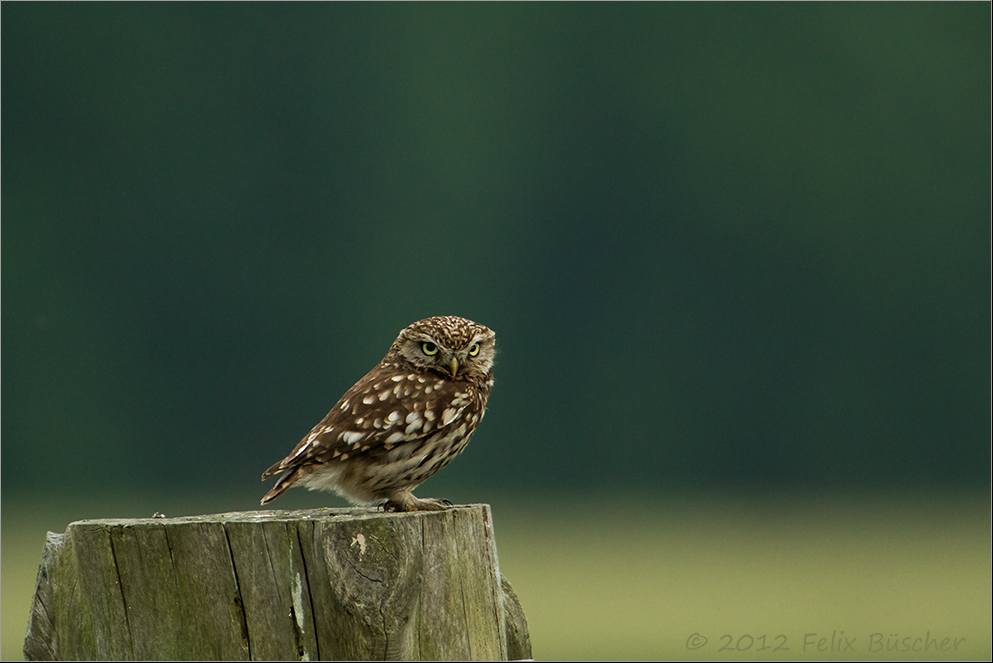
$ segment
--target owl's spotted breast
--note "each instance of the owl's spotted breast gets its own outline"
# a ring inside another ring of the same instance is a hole
[[[355,502],[367,503],[385,500],[387,508],[396,510],[443,509],[444,501],[417,499],[410,491],[461,453],[483,416],[491,386],[495,335],[490,329],[459,317],[447,316],[418,321],[402,331],[381,363],[351,388],[285,459],[272,466],[263,475],[263,479],[284,471],[274,488],[263,499],[263,504],[276,498],[292,484],[320,490],[332,489]]]

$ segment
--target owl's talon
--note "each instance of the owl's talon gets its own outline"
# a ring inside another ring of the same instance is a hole
[[[454,506],[452,502],[446,499],[432,498],[427,498],[421,499],[409,494],[408,499],[394,500],[388,500],[381,505],[383,512],[396,513],[422,511],[439,511],[446,510]]]

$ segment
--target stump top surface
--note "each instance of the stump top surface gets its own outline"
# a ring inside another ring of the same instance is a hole
[[[488,509],[488,504],[468,504],[466,505],[455,505],[443,511],[428,511],[397,513],[384,512],[377,507],[334,507],[300,510],[258,510],[230,512],[217,514],[171,517],[124,518],[85,519],[71,523],[69,527],[90,525],[113,526],[156,525],[189,523],[274,522],[293,522],[302,520],[323,521],[351,521],[378,518],[401,518],[418,517],[483,508]]]

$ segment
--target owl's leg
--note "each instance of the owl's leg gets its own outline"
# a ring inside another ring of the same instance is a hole
[[[394,492],[383,506],[384,511],[389,512],[437,511],[448,509],[453,506],[450,500],[434,498],[417,498],[412,493],[413,487]]]

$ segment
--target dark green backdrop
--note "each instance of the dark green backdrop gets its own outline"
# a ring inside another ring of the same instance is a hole
[[[4,497],[202,490],[264,492],[259,473],[288,452],[344,391],[382,356],[399,329],[424,316],[455,313],[491,326],[498,334],[497,383],[486,420],[464,456],[436,479],[458,501],[477,501],[475,490],[588,493],[677,489],[909,489],[988,485],[990,455],[990,4],[2,4],[2,484]]]

